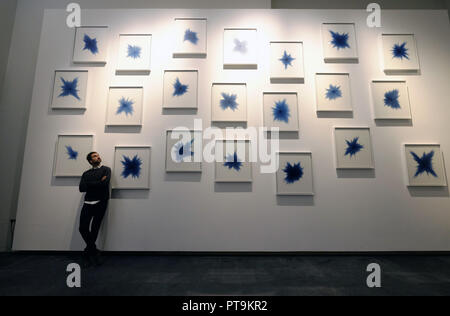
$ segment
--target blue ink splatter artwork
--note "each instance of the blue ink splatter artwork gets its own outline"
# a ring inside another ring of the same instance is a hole
[[[239,104],[237,102],[237,95],[235,94],[222,93],[222,100],[220,101],[220,105],[223,110],[230,109],[234,111],[237,109]]]
[[[138,46],[134,45],[135,46],[129,45],[128,46],[128,52],[127,56],[128,58],[139,59],[141,58],[141,54],[142,48]]]
[[[97,39],[95,38],[90,38],[86,33],[83,40],[85,45],[83,50],[87,50],[91,52],[91,53],[95,55],[99,52]]]
[[[357,137],[350,141],[346,140],[347,146],[346,152],[345,155],[346,156],[350,155],[350,158],[354,156],[361,151],[364,147],[363,145],[359,144],[359,137]]]
[[[173,149],[175,154],[174,157],[176,162],[178,163],[182,162],[187,158],[191,159],[194,155],[192,148],[194,141],[194,139],[184,144],[181,141],[174,145]]]
[[[430,174],[437,178],[438,176],[433,168],[433,160],[435,152],[433,151],[432,151],[428,154],[424,152],[422,157],[419,157],[416,153],[412,152],[411,153],[414,159],[417,163],[417,170],[414,177],[418,177],[420,175],[424,173]]]
[[[118,115],[122,113],[124,113],[127,115],[125,116],[132,115],[134,111],[133,104],[134,106],[134,101],[128,98],[122,97],[119,101],[119,106],[117,110],[116,115]]]
[[[338,99],[342,97],[342,93],[341,88],[340,86],[330,84],[329,88],[327,89],[326,96],[327,99],[332,101]]]
[[[348,33],[344,33],[334,32],[330,30],[330,33],[332,37],[331,45],[332,43],[333,47],[333,48],[337,48],[337,50],[348,48],[350,48],[350,46],[348,42],[349,38],[349,34]]]
[[[399,101],[399,96],[400,98],[399,91],[400,90],[395,89],[394,90],[386,92],[384,98],[384,103],[386,107],[389,107],[393,109],[400,109],[401,107]]]
[[[130,176],[135,179],[139,178],[141,174],[142,164],[142,160],[136,155],[132,158],[123,155],[123,160],[121,161],[123,169],[121,176],[125,179],[129,177]]]
[[[173,85],[174,90],[173,94],[174,98],[176,96],[182,96],[188,92],[189,85],[183,85],[180,81],[178,77]]]
[[[193,44],[193,45],[197,45],[197,44],[199,40],[197,33],[189,29],[185,30],[184,41],[187,41]]]
[[[284,51],[283,57],[278,60],[281,61],[285,67],[285,70],[287,70],[288,66],[292,66],[292,62],[296,59],[292,57],[291,54],[288,54],[287,51]]]
[[[71,146],[67,145],[69,146],[65,146],[66,148],[66,154],[68,155],[68,159],[71,160],[77,160],[78,156],[78,152],[74,150]]]
[[[298,181],[303,177],[304,173],[304,168],[301,167],[301,163],[300,162],[296,164],[292,164],[288,162],[283,170],[286,176],[284,180],[288,184],[293,184]]]
[[[237,171],[240,171],[243,164],[239,158],[237,152],[235,152],[235,153],[226,157],[226,161],[224,164],[224,166],[231,170],[233,169]]]
[[[72,96],[78,100],[81,100],[78,94],[79,90],[77,89],[78,87],[78,78],[76,78],[72,81],[66,80],[65,79],[61,77],[62,84],[61,88],[61,92],[59,96],[60,97],[65,97]]]
[[[290,113],[289,104],[288,106],[287,102],[285,98],[284,100],[276,102],[274,107],[272,107],[273,113],[274,121],[278,121],[282,122],[289,123]]]
[[[406,48],[407,42],[405,42],[401,44],[395,44],[391,50],[393,57],[394,58],[398,59],[403,60],[404,58],[409,60],[409,57],[408,48]]]
[[[234,41],[235,47],[234,46],[234,51],[238,52],[242,54],[246,54],[248,52],[247,43],[248,45],[247,41],[240,41],[239,39],[235,39]]]

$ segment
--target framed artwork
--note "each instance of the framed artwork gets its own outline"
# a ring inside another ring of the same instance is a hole
[[[173,130],[171,131],[167,131],[166,140],[166,172],[169,173],[183,172],[192,173],[201,173],[202,171],[203,148],[202,131],[177,131]]]
[[[279,168],[276,174],[276,179],[277,195],[282,196],[314,196],[312,163],[312,153],[308,152],[286,152],[284,153],[279,153]]]
[[[88,80],[88,71],[64,71],[55,71],[53,92],[51,108],[54,109],[86,109],[86,103]]]
[[[410,106],[410,102],[408,89],[406,81],[372,81],[371,86],[375,120],[388,120],[392,119],[399,120],[411,120],[412,118]]]
[[[80,27],[76,28],[74,49],[73,60],[74,63],[84,63],[105,64],[107,63],[108,43],[108,27]]]
[[[264,111],[264,126],[269,129],[273,127],[278,127],[281,132],[295,132],[299,131],[298,99],[297,92],[289,93],[264,93],[263,97]]]
[[[384,72],[391,72],[400,71],[409,72],[416,72],[420,71],[419,61],[416,43],[414,35],[410,34],[399,35],[397,34],[382,34],[382,46],[384,65]]]
[[[172,109],[198,109],[198,70],[192,70],[178,71],[176,70],[167,70],[164,74],[164,93],[163,108]]]
[[[350,62],[358,62],[359,59],[357,45],[355,23],[340,23],[334,24],[324,23],[322,26],[322,36],[324,55],[324,61],[327,63]]]
[[[143,106],[143,87],[111,87],[109,91],[106,125],[109,126],[142,126]]]
[[[120,37],[120,43],[117,72],[129,72],[133,71],[142,72],[150,72],[151,68],[151,51],[152,35],[148,35],[144,34],[140,35],[122,34]]]
[[[316,74],[316,87],[317,109],[318,112],[352,112],[353,110],[350,83],[350,74]]]
[[[215,182],[220,183],[251,183],[253,180],[253,174],[251,158],[251,150],[250,141],[244,140],[233,140],[229,141],[225,140],[221,140],[216,142]]]
[[[217,83],[212,85],[212,122],[247,122],[247,88],[246,84],[223,84]]]
[[[404,144],[407,175],[407,180],[408,186],[415,187],[417,186],[422,187],[446,187],[447,183],[446,174],[443,155],[439,144]]]
[[[56,177],[81,177],[85,171],[91,168],[86,158],[89,153],[93,151],[93,143],[94,135],[59,135],[57,141],[55,157],[55,162],[53,175]]]
[[[348,127],[342,128],[335,128],[335,139],[336,159],[337,169],[375,169],[374,164],[372,144],[371,140],[370,129],[365,127],[349,128]]]
[[[150,189],[151,146],[117,146],[115,149],[113,174],[112,175],[112,189],[123,189],[146,190]]]
[[[290,80],[304,80],[304,75],[303,42],[271,42],[270,45],[271,49],[270,76],[272,80],[284,80],[282,79]]]
[[[205,58],[207,55],[207,18],[176,18],[175,21],[176,47],[173,56],[175,58]]]
[[[258,64],[257,59],[257,54],[258,50],[257,43],[257,29],[230,29],[224,29],[224,68],[245,68],[256,69]]]

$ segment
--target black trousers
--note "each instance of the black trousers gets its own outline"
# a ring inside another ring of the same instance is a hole
[[[81,213],[80,220],[80,224],[79,231],[81,235],[87,246],[85,250],[88,254],[92,254],[97,252],[96,241],[98,237],[99,231],[108,206],[108,201],[106,200],[98,203],[94,205],[84,204]]]

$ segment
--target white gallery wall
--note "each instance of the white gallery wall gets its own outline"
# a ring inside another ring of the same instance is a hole
[[[108,62],[105,67],[74,67],[71,63],[75,30],[65,27],[66,13],[61,10],[47,10],[44,17],[28,130],[19,200],[14,250],[81,250],[83,246],[78,230],[78,219],[83,197],[78,191],[78,179],[57,179],[52,177],[57,134],[95,134],[95,149],[102,154],[105,165],[113,166],[115,145],[152,145],[151,191],[114,192],[104,226],[102,239],[105,250],[125,251],[450,251],[450,201],[448,189],[408,189],[404,180],[402,143],[440,143],[445,158],[450,157],[450,91],[449,26],[447,11],[383,11],[383,29],[366,27],[367,12],[358,10],[89,10],[83,12],[84,25],[110,25],[110,45]],[[255,166],[253,184],[214,184],[214,164],[204,164],[202,175],[165,174],[165,131],[182,125],[193,129],[193,118],[203,118],[204,128],[211,124],[211,85],[216,82],[242,82],[247,84],[248,102],[248,126],[263,126],[263,92],[297,92],[299,96],[300,139],[282,139],[281,151],[312,151],[315,197],[276,197],[275,174],[261,174]],[[375,165],[375,172],[337,172],[335,167],[332,131],[334,126],[367,126],[371,128]],[[371,109],[370,82],[374,79],[404,79],[408,82],[413,120],[411,125],[376,126]],[[329,118],[316,116],[315,73],[350,72],[354,118]],[[109,86],[144,85],[144,117],[142,130],[104,127]],[[386,76],[382,71],[380,33],[415,33],[422,74],[410,76]],[[194,116],[162,111],[164,70],[195,69],[199,71],[199,110]],[[55,112],[50,110],[54,70],[89,69],[87,112]],[[305,84],[269,84],[270,41],[304,41]],[[321,24],[325,22],[355,22],[359,54],[359,64],[323,64]],[[259,61],[257,70],[223,70],[223,29],[230,28],[258,28]],[[152,70],[149,76],[115,76],[120,33],[152,33]],[[181,17],[208,18],[208,59],[172,59],[174,19]]]

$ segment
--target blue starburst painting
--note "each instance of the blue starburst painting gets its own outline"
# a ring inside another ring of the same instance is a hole
[[[182,84],[179,79],[180,78],[177,78],[173,85],[174,90],[173,94],[174,98],[175,96],[179,97],[185,95],[188,91],[189,86],[187,85]]]
[[[123,155],[123,160],[121,161],[123,169],[121,175],[124,179],[126,179],[131,176],[131,177],[135,179],[139,178],[141,174],[142,164],[142,160],[136,155],[132,158]]]
[[[403,42],[405,43],[399,44],[399,43],[394,45],[391,51],[392,53],[393,58],[402,60],[404,59],[408,59],[409,61],[409,52],[408,54],[409,49],[407,47],[406,49],[407,42]]]
[[[226,158],[226,163],[225,161],[224,166],[231,170],[233,169],[237,171],[240,171],[243,164],[242,162],[239,158],[237,152],[233,153],[235,154],[228,155]]]
[[[134,109],[133,104],[134,106],[134,101],[128,98],[122,97],[119,101],[119,106],[116,112],[116,115],[120,115],[121,113],[125,113],[126,116],[131,115],[133,115]]]
[[[342,91],[340,86],[330,84],[330,85],[326,92],[326,97],[327,99],[332,101],[337,99],[342,98]]]
[[[71,81],[69,80],[65,80],[65,79],[61,77],[60,80],[62,81],[61,92],[59,96],[60,97],[66,97],[71,96],[75,98],[80,101],[81,100],[78,94],[79,93],[78,86],[78,78],[75,78],[75,79]]]
[[[345,155],[346,156],[350,155],[350,158],[358,154],[364,147],[363,145],[359,143],[359,137],[357,137],[352,140],[353,141],[346,140],[347,146],[346,152]]]
[[[274,121],[278,121],[282,122],[289,123],[290,113],[289,104],[288,106],[287,101],[285,98],[284,100],[276,102],[274,107],[272,107]]]
[[[248,48],[247,45],[248,45],[247,41],[240,41],[239,39],[235,39],[234,42],[235,48],[234,46],[234,51],[242,54],[246,54],[248,52]]]
[[[194,45],[197,45],[199,40],[197,32],[195,32],[189,29],[185,30],[184,41],[187,41]]]
[[[83,40],[85,45],[83,50],[87,50],[93,54],[94,55],[98,54],[99,52],[98,46],[98,42],[96,38],[92,38],[85,34]]]
[[[292,57],[290,53],[289,55],[285,49],[283,56],[279,59],[282,63],[284,66],[286,71],[288,68],[288,66],[292,66],[292,62],[296,59]]]
[[[66,148],[66,153],[67,155],[69,160],[77,160],[78,156],[79,153],[72,148],[72,146],[68,145],[64,147]]]
[[[184,144],[184,143],[180,141],[179,143],[175,144],[174,149],[175,157],[175,161],[179,163],[184,161],[186,158],[190,158],[194,156],[194,153],[192,148],[194,143],[194,139],[190,141]]]
[[[399,101],[399,97],[400,97],[398,89],[394,89],[394,90],[386,92],[384,98],[384,105],[393,109],[400,109],[401,107]]]
[[[428,175],[430,175],[430,174],[436,178],[438,177],[433,167],[433,160],[435,153],[436,152],[432,151],[428,153],[424,152],[421,158],[416,153],[412,152],[411,153],[414,159],[417,163],[417,170],[414,176],[416,178],[420,175],[424,173]]]
[[[237,102],[237,96],[236,94],[222,93],[222,100],[220,101],[220,105],[223,110],[232,109],[230,110],[235,111],[238,107],[239,104]]]
[[[129,58],[135,59],[139,59],[141,58],[141,54],[142,48],[136,45],[128,45],[128,49],[127,56]]]
[[[284,179],[287,184],[293,184],[298,181],[303,177],[304,173],[304,168],[302,168],[301,163],[292,164],[288,162],[283,170],[285,174],[285,179]]]
[[[331,45],[332,43],[334,49],[335,48],[338,50],[343,49],[350,48],[349,42],[349,35],[348,33],[344,33],[334,32],[330,30],[330,33],[332,37]]]

